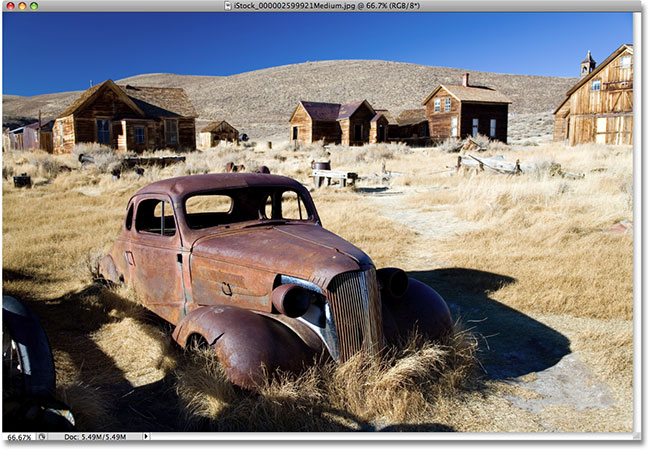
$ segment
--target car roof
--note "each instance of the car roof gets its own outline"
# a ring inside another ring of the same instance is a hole
[[[299,191],[305,191],[305,189],[300,183],[293,179],[288,177],[276,175],[253,173],[222,173],[218,174],[212,174],[194,175],[172,178],[159,181],[149,184],[138,191],[135,195],[158,193],[164,193],[169,195],[174,202],[180,201],[189,194],[196,192],[202,192],[212,190],[235,188],[260,187],[287,187]]]

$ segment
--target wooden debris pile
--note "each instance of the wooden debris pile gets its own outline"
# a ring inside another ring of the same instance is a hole
[[[538,166],[521,164],[518,158],[515,163],[505,161],[503,156],[490,157],[486,158],[479,158],[473,155],[467,154],[458,156],[456,167],[457,172],[462,167],[474,168],[480,171],[489,170],[497,173],[515,175],[530,173],[538,170]],[[584,178],[585,174],[566,172],[562,169],[560,164],[552,162],[549,167],[549,174],[552,176],[560,176],[566,178],[570,178],[577,179]]]

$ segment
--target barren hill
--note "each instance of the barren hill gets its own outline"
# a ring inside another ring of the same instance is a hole
[[[225,77],[164,74],[147,74],[116,80],[120,84],[160,87],[181,87],[185,89],[199,114],[198,128],[213,119],[224,119],[254,138],[287,136],[289,118],[298,101],[303,100],[343,103],[366,99],[376,108],[386,108],[398,114],[403,109],[418,108],[427,95],[439,84],[460,84],[462,73],[470,72],[470,84],[488,86],[501,91],[512,100],[510,111],[519,115],[540,114],[546,115],[562,101],[566,91],[576,83],[577,78],[567,78],[503,74],[375,60],[336,60],[332,61],[310,62],[269,68]],[[28,97],[3,95],[3,124],[15,123],[22,117],[36,119],[40,108],[44,119],[54,117],[74,101],[79,91]]]

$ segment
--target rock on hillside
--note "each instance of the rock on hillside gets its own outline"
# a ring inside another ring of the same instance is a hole
[[[563,99],[566,92],[578,79],[551,77],[501,74],[385,61],[351,60],[337,60],[305,63],[270,68],[224,77],[159,74],[147,74],[116,80],[120,84],[161,87],[181,87],[185,89],[200,116],[199,127],[213,119],[224,119],[253,137],[287,136],[289,118],[298,101],[303,100],[344,103],[366,98],[375,108],[386,108],[398,114],[403,109],[418,108],[427,95],[439,84],[460,84],[463,72],[470,72],[470,84],[487,86],[500,90],[512,99],[510,111],[517,114],[539,113],[553,110]],[[37,117],[39,107],[45,116],[54,116],[74,101],[80,92],[71,92],[30,97],[3,96],[4,122],[10,117],[20,116]]]

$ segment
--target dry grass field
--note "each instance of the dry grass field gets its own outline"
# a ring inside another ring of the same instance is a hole
[[[80,149],[97,155],[98,164],[81,167],[74,155],[55,157],[39,152],[3,154],[3,293],[25,300],[43,322],[55,355],[59,396],[71,406],[82,430],[344,431],[348,430],[512,432],[575,431],[632,431],[633,297],[633,235],[609,233],[609,227],[633,216],[633,150],[629,147],[584,146],[569,148],[557,144],[511,147],[496,144],[486,152],[536,167],[532,172],[513,176],[453,168],[458,155],[431,148],[413,150],[397,144],[357,148],[313,146],[296,150],[279,142],[269,149],[261,143],[254,147],[225,146],[187,154],[186,163],[161,169],[148,169],[140,179],[128,171],[114,181],[109,172],[116,158],[102,149]],[[117,236],[129,197],[139,188],[155,180],[187,174],[221,172],[228,160],[251,168],[266,164],[272,173],[292,176],[311,188],[310,161],[330,158],[333,169],[356,171],[365,178],[354,187],[327,186],[311,192],[325,227],[367,251],[378,267],[397,266],[437,289],[447,301],[458,324],[455,336],[442,343],[425,343],[415,336],[377,361],[359,356],[340,366],[322,363],[300,377],[276,379],[254,395],[233,388],[210,353],[181,351],[170,337],[172,327],[146,310],[128,288],[108,289],[92,282],[97,259]],[[36,184],[30,190],[13,187],[11,174],[30,173]],[[564,171],[584,173],[584,179],[561,178],[552,163],[560,164]],[[63,163],[73,168],[72,172],[58,172]]]

